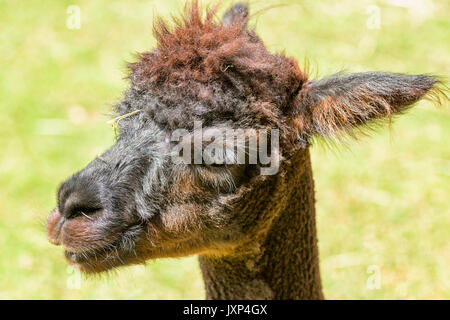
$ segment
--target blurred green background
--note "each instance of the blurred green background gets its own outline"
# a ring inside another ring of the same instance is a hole
[[[84,279],[65,263],[61,249],[48,244],[44,230],[46,216],[55,205],[56,188],[59,183],[113,143],[113,130],[106,123],[111,105],[118,101],[127,85],[125,61],[134,61],[133,53],[153,48],[155,42],[151,35],[152,21],[156,13],[165,16],[181,11],[184,1],[148,0],[106,1],[0,0],[0,290],[0,298],[52,299],[81,298],[180,299],[203,298],[204,291],[195,257],[154,261],[142,266],[122,268],[111,274]],[[311,149],[316,183],[321,268],[325,294],[328,299],[424,299],[450,298],[450,147],[450,114],[448,110],[435,108],[428,102],[422,102],[392,125],[358,141],[330,149],[319,143]],[[309,58],[318,77],[345,69],[351,71],[386,70],[396,72],[450,74],[450,4],[447,0],[423,1],[386,0],[382,1],[284,1],[250,1],[254,12],[274,4],[289,4],[254,15],[251,22],[272,52],[283,51],[299,59]],[[70,29],[72,21],[70,4],[78,6],[81,14],[80,29]],[[373,286],[374,272],[379,276],[380,286]]]

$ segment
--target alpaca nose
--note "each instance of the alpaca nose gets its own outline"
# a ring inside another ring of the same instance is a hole
[[[97,183],[86,177],[73,176],[65,182],[64,182],[59,191],[58,208],[62,217],[68,220],[83,216],[90,218],[90,216],[102,210],[102,207],[99,194],[100,189]]]
[[[49,241],[53,244],[57,245],[61,244],[61,232],[66,222],[77,217],[84,217],[89,219],[93,219],[92,216],[97,213],[103,211],[100,200],[99,193],[99,189],[98,185],[89,179],[77,176],[73,176],[61,185],[58,191],[58,207],[51,212],[47,220],[46,230]]]

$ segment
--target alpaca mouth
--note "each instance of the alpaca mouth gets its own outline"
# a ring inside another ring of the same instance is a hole
[[[82,264],[89,263],[93,261],[101,262],[105,262],[111,259],[113,256],[118,257],[118,252],[114,249],[113,245],[109,245],[104,247],[93,250],[88,250],[79,252],[75,252],[67,250],[64,251],[65,257],[72,263],[78,264]]]
[[[69,250],[65,250],[64,254],[68,262],[85,273],[97,273],[108,270],[112,268],[127,264],[127,262],[133,258],[137,258],[135,246],[140,237],[143,232],[139,225],[136,225],[129,228],[119,236],[119,238],[114,242],[99,248],[88,250],[74,252]]]

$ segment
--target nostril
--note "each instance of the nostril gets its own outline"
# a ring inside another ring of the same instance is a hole
[[[85,190],[81,190],[73,191],[65,197],[61,199],[62,206],[60,209],[63,216],[67,219],[71,219],[76,218],[82,216],[89,218],[98,212],[104,210],[97,195],[91,190]]]
[[[67,219],[72,219],[78,217],[83,216],[89,219],[92,219],[92,216],[102,210],[102,208],[98,206],[93,207],[83,206],[75,206],[73,207],[68,209],[65,215]]]
[[[58,206],[62,216],[68,219],[73,219],[79,217],[84,217],[91,218],[95,214],[103,211],[103,208],[100,197],[100,192],[101,188],[99,182],[93,180],[93,179],[90,175],[78,173],[67,180],[60,186],[58,193]]]

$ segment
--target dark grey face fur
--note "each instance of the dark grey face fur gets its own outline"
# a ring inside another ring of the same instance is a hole
[[[172,149],[179,142],[170,140],[172,131],[155,122],[141,103],[155,98],[126,94],[127,99],[116,106],[117,112],[122,115],[141,110],[120,120],[117,141],[111,148],[91,162],[88,166],[65,181],[60,187],[58,193],[58,206],[49,219],[50,238],[56,243],[62,243],[66,250],[66,258],[86,272],[98,272],[118,265],[142,262],[149,258],[184,255],[188,252],[195,253],[204,250],[219,251],[236,245],[250,235],[249,230],[258,228],[258,223],[244,215],[238,216],[235,208],[241,205],[240,198],[249,196],[251,189],[236,191],[243,185],[248,185],[252,178],[256,182],[259,166],[247,164],[234,165],[218,164],[173,164]],[[226,126],[230,126],[230,121],[216,117],[215,122],[219,121]],[[261,177],[261,182],[271,177]],[[252,226],[246,227],[249,222]]]
[[[91,162],[86,168],[75,174],[63,183],[58,190],[58,207],[62,220],[70,221],[78,219],[85,219],[88,224],[95,218],[95,227],[89,227],[81,223],[73,232],[65,233],[74,247],[74,251],[67,250],[67,257],[76,261],[83,258],[83,255],[77,255],[77,252],[96,250],[104,251],[105,247],[113,245],[127,251],[134,250],[134,242],[139,238],[146,235],[143,229],[143,222],[151,218],[161,207],[161,196],[167,188],[166,181],[158,175],[165,165],[165,143],[161,136],[161,131],[156,125],[146,122],[141,115],[121,122],[120,134],[115,145]],[[90,234],[84,234],[88,229]]]

